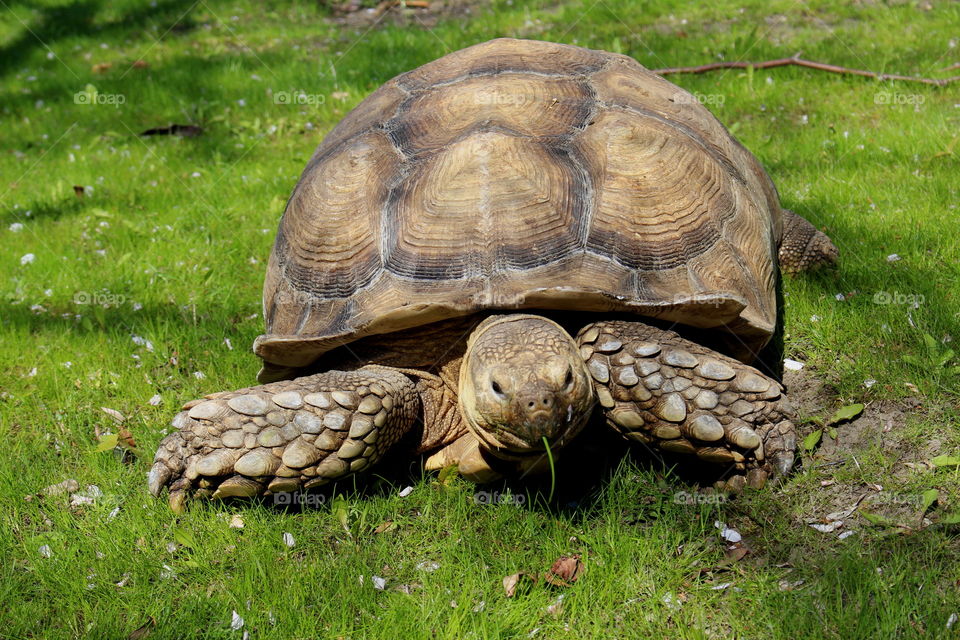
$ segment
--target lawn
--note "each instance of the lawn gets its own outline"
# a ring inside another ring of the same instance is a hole
[[[700,494],[683,473],[612,443],[609,463],[587,473],[566,459],[552,501],[546,485],[506,485],[481,494],[462,478],[423,473],[405,460],[366,481],[345,482],[294,507],[270,502],[197,503],[179,517],[146,491],[145,472],[173,414],[187,399],[253,384],[259,365],[248,346],[262,330],[260,296],[265,265],[284,203],[314,147],[341,117],[384,81],[450,51],[498,36],[538,38],[621,52],[652,68],[792,56],[889,73],[945,78],[960,56],[960,4],[947,2],[645,2],[634,0],[497,0],[343,15],[317,2],[0,0],[0,362],[0,437],[7,443],[0,470],[0,638],[584,638],[960,638],[960,384],[954,340],[960,335],[960,83],[944,87],[828,74],[794,67],[668,76],[701,99],[767,167],[785,204],[831,234],[843,257],[835,270],[785,279],[785,356],[805,365],[786,379],[803,417],[801,463],[785,484],[731,499]],[[586,570],[571,587],[547,585],[542,576],[560,556],[578,554]],[[866,405],[853,421],[828,424],[837,408]],[[198,135],[139,135],[175,123]],[[523,572],[512,598],[502,579]],[[44,488],[75,479],[74,492]],[[113,447],[120,430],[135,447]]]

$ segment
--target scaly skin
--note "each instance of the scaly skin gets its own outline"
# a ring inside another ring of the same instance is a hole
[[[793,274],[835,264],[839,254],[838,250],[827,235],[817,229],[809,222],[800,216],[788,210],[783,210],[783,235],[780,242],[778,260],[781,268],[784,272]]]
[[[166,436],[159,447],[149,479],[149,490],[156,496],[169,483],[171,508],[179,512],[190,493],[217,498],[255,495],[314,487],[373,465],[410,429],[421,409],[415,383],[400,372],[386,367],[365,367],[352,372],[334,371],[207,397],[205,401],[189,403],[172,423],[178,430]]]
[[[758,488],[768,477],[785,475],[793,465],[796,442],[793,411],[779,383],[750,366],[684,339],[671,331],[666,331],[638,322],[614,321],[592,323],[581,330],[577,337],[581,353],[597,386],[597,394],[608,423],[629,439],[669,452],[691,454],[707,462],[729,466],[734,475],[742,478],[732,482],[731,488],[742,488],[744,482]]]
[[[150,491],[156,496],[169,485],[171,507],[180,511],[190,494],[215,498],[257,495],[311,488],[371,467],[419,420],[425,421],[421,450],[432,451],[427,468],[458,464],[463,475],[482,483],[500,475],[490,465],[497,458],[496,469],[539,470],[546,438],[553,450],[561,448],[581,430],[595,410],[602,410],[610,424],[627,438],[667,451],[689,453],[708,463],[727,464],[736,475],[729,487],[762,486],[768,476],[786,474],[792,465],[795,440],[792,411],[780,384],[741,362],[642,322],[604,321],[589,324],[573,339],[559,324],[538,315],[515,314],[490,317],[475,327],[465,348],[450,351],[445,360],[459,370],[459,391],[451,391],[448,366],[439,362],[442,377],[415,369],[369,365],[350,371],[332,371],[211,396],[187,405],[172,423],[177,429],[162,441],[149,477]]]

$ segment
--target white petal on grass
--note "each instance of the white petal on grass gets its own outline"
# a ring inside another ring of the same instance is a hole
[[[662,601],[667,607],[667,608],[675,611],[680,609],[682,606],[682,602],[678,600],[674,594],[669,592],[663,596]]]
[[[863,384],[868,389],[875,385],[877,381],[878,380],[870,378],[865,380],[864,380]]]
[[[804,368],[805,364],[802,362],[787,358],[783,360],[784,368],[789,370],[796,371],[802,370]]]
[[[778,585],[780,591],[792,591],[801,586],[806,582],[802,579],[794,581],[784,579],[779,581]]]
[[[244,625],[244,620],[234,609],[232,612],[232,617],[230,626],[231,630],[237,631],[241,629]]]
[[[162,400],[162,396],[159,394],[155,394],[148,400],[148,404],[152,406],[157,406],[161,404]]]
[[[194,377],[199,380],[205,379],[205,374],[200,371],[196,371],[192,373]]]
[[[431,572],[435,571],[440,568],[440,563],[433,561],[424,561],[417,564],[416,567],[417,569],[422,571]]]
[[[49,545],[41,545],[38,550],[39,555],[44,558],[49,558],[53,556],[52,551]]]
[[[894,262],[898,261],[902,259],[898,254],[894,253],[889,255],[886,258],[887,262]]]
[[[949,630],[956,624],[959,619],[960,621],[960,616],[956,613],[952,613],[949,617],[946,624],[946,628]]]
[[[375,589],[380,590],[384,590],[386,586],[386,578],[374,575],[370,578]]]
[[[35,260],[35,255],[32,253],[28,253],[23,255],[20,259],[20,264],[25,265],[33,263]]]
[[[399,496],[402,497],[406,497],[412,493],[413,491],[413,487],[411,486],[407,486],[399,492]]]
[[[294,547],[296,543],[293,535],[287,532],[283,532],[283,541],[286,546],[290,548]]]
[[[741,541],[742,537],[740,533],[734,529],[727,527],[726,524],[719,521],[715,521],[714,526],[721,531],[720,532],[721,537],[727,542],[736,543]]]
[[[74,494],[71,498],[70,502],[70,506],[74,507],[86,505],[93,505],[94,501],[91,497],[81,494]]]
[[[17,222],[13,223],[9,226],[9,231],[16,233],[16,232],[20,232],[24,227],[23,223],[21,223]]]
[[[848,530],[841,533],[838,535],[838,539],[844,539],[851,536],[855,534],[855,532],[853,531]]]
[[[230,520],[229,527],[232,528],[242,529],[245,525],[244,521],[239,514],[234,514]],[[293,544],[289,544],[288,546],[293,546]],[[284,535],[289,535],[288,533]],[[292,542],[292,535],[291,540]]]
[[[228,350],[233,350],[232,344],[229,338],[225,336],[224,341],[225,345],[227,346]]]
[[[838,520],[826,524],[820,523],[816,523],[808,525],[821,533],[831,533],[837,529],[843,526],[843,520]]]
[[[154,348],[152,342],[142,337],[137,335],[132,335],[132,341],[139,346],[143,346],[147,351],[152,352]]]
[[[126,586],[130,579],[131,575],[130,573],[124,573],[120,580],[114,584],[121,588]]]
[[[733,585],[733,583],[731,582],[728,582],[717,585],[711,587],[711,590],[717,590],[717,591],[726,589]]]
[[[163,579],[171,579],[176,577],[176,572],[169,566],[163,563],[162,567],[163,571],[161,571],[160,576]]]

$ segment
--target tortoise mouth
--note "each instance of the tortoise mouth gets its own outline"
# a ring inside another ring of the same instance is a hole
[[[476,425],[468,420],[470,431],[477,437],[484,449],[499,458],[511,460],[528,459],[544,455],[548,447],[553,452],[566,446],[582,429],[588,420],[584,419],[575,423],[568,423],[563,429],[550,431],[550,435],[545,434],[540,436],[522,437],[505,425],[487,426]]]

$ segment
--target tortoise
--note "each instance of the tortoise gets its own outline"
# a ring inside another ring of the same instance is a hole
[[[325,137],[305,168],[284,210],[266,272],[262,303],[266,330],[252,348],[263,361],[259,385],[186,403],[158,448],[148,485],[155,497],[168,485],[170,506],[179,511],[191,495],[221,498],[306,490],[370,468],[387,455],[425,454],[427,470],[456,465],[462,475],[477,482],[543,470],[546,450],[557,454],[590,423],[608,426],[654,450],[685,454],[696,464],[727,465],[730,487],[758,486],[791,470],[795,446],[794,413],[774,372],[751,366],[780,326],[777,295],[781,270],[796,271],[834,262],[838,252],[827,236],[780,205],[775,187],[756,159],[691,95],[625,56],[541,41],[498,39],[457,51],[392,79],[362,101]]]

